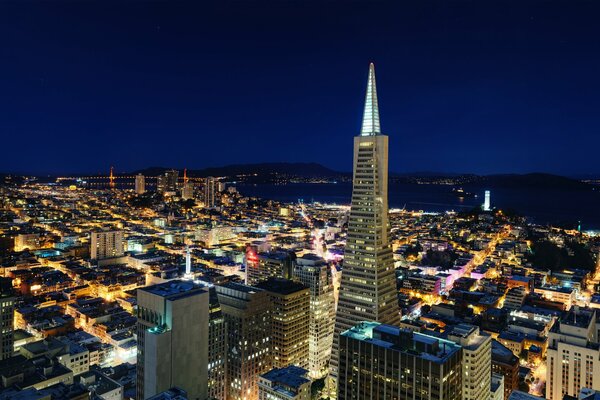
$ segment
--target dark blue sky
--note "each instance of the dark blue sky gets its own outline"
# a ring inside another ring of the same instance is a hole
[[[390,137],[390,169],[398,172],[429,171],[492,173],[541,171],[568,174],[600,173],[597,154],[600,146],[600,3],[596,2],[411,2],[317,2],[287,1],[264,3],[242,1],[234,2],[105,3],[7,2],[0,3],[0,170],[39,173],[108,171],[111,164],[120,172],[151,166],[200,168],[230,164],[273,161],[318,162],[335,169],[351,171],[353,137],[359,131],[369,61],[376,64],[382,128]]]

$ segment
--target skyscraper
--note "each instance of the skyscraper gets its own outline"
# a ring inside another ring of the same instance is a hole
[[[462,354],[460,346],[448,340],[373,322],[363,322],[344,332],[340,336],[338,399],[370,399],[461,400],[461,384]],[[489,387],[487,396],[479,400],[490,399]]]
[[[326,376],[329,370],[329,363],[333,341],[335,313],[333,282],[328,264],[321,258],[314,255],[308,254],[297,259],[294,269],[294,278],[309,288],[310,298],[309,333],[309,376],[315,380]]]
[[[480,332],[479,327],[467,324],[460,324],[453,327],[448,336],[448,339],[462,346],[463,352],[462,400],[478,400],[489,398],[491,394],[491,362],[492,352],[491,337],[488,333]]]
[[[210,399],[223,400],[227,400],[226,369],[227,346],[225,320],[218,298],[215,286],[209,287],[209,340],[208,353],[209,357],[208,374],[208,395]]]
[[[349,329],[361,321],[375,321],[396,326],[400,321],[400,312],[397,296],[392,250],[389,239],[390,231],[388,215],[388,136],[381,134],[376,88],[374,65],[370,64],[365,106],[361,134],[354,138],[353,188],[343,268],[338,301],[331,367],[331,373],[334,378],[337,373],[337,357],[340,333]]]
[[[169,192],[176,192],[178,188],[178,184],[179,172],[178,170],[172,169],[173,170],[168,170],[165,172],[166,184],[166,190]]]
[[[204,199],[205,207],[210,208],[215,207],[216,203],[216,180],[212,177],[207,177],[205,181]]]
[[[9,358],[13,355],[14,335],[14,322],[15,294],[13,290],[11,278],[0,277],[0,360]]]
[[[135,193],[139,195],[144,194],[145,192],[145,176],[141,174],[137,174],[135,178]]]
[[[142,400],[175,386],[183,389],[187,392],[190,399],[206,400],[208,383],[209,293],[205,288],[188,281],[177,280],[138,289],[137,293],[138,307],[137,315],[138,319],[137,399]]]
[[[273,308],[267,292],[258,288],[237,283],[228,283],[216,286],[218,299],[224,316],[227,335],[227,358],[226,362],[227,398],[234,400],[258,400],[258,384],[259,376],[272,368],[272,344],[271,338],[272,328],[271,321]]]
[[[272,335],[271,339],[273,358],[273,367],[278,368],[283,368],[293,365],[304,368],[308,368],[309,348],[309,322],[310,300],[309,289],[300,283],[285,279],[271,278],[256,285],[267,292],[273,305],[272,324]]]

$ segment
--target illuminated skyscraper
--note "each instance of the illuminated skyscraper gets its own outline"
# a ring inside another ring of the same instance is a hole
[[[135,178],[135,193],[139,195],[140,195],[145,193],[145,176],[141,174],[137,174]]]
[[[484,211],[490,211],[491,209],[491,205],[490,200],[491,194],[489,190],[486,190],[485,193],[483,208]]]
[[[205,183],[204,199],[205,207],[209,208],[213,208],[216,204],[216,196],[217,184],[216,180],[212,177],[207,177]]]
[[[170,170],[165,171],[166,182],[166,190],[170,192],[176,192],[178,187],[179,171],[174,169]]]
[[[258,377],[272,368],[272,313],[273,307],[267,292],[258,288],[231,282],[216,286],[217,296],[223,313],[227,335],[227,356],[226,365],[227,399],[246,400],[258,400]]]
[[[294,278],[309,288],[310,296],[309,335],[309,377],[316,379],[326,376],[329,370],[329,363],[333,338],[335,318],[335,307],[333,282],[328,264],[321,258],[311,254],[307,254],[297,260],[294,270]]]
[[[0,356],[0,360],[9,358],[13,355],[14,335],[14,311],[16,298],[13,290],[11,278],[0,277]]]
[[[283,368],[293,365],[307,369],[309,360],[309,323],[310,301],[309,289],[300,283],[285,279],[271,278],[256,284],[257,287],[267,291],[273,305],[272,324],[272,336],[271,341],[273,357],[273,367],[278,368]]]
[[[392,250],[389,239],[390,231],[388,216],[388,136],[381,134],[376,88],[374,65],[370,64],[369,74],[363,122],[360,135],[354,138],[353,189],[341,283],[339,293],[331,367],[331,373],[333,377],[337,376],[339,337],[340,333],[351,328],[361,321],[375,321],[396,326],[400,321],[400,312],[397,296]]]

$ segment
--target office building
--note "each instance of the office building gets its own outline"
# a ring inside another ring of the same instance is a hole
[[[208,395],[210,399],[223,400],[227,399],[226,373],[227,341],[227,337],[224,316],[220,305],[215,287],[211,286],[209,290],[209,341],[208,354],[209,358],[208,373]]]
[[[269,371],[272,367],[272,345],[271,341],[272,329],[271,321],[273,308],[268,293],[261,289],[243,284],[230,282],[225,284],[216,286],[217,295],[224,317],[227,335],[226,385],[227,399],[238,400],[258,400],[258,384],[259,376]]]
[[[577,396],[582,388],[600,390],[600,345],[598,341],[596,322],[596,311],[592,309],[580,309],[576,305],[554,325],[548,335],[546,389],[546,399],[551,400],[562,400],[565,395]]]
[[[135,178],[135,193],[139,195],[144,194],[146,190],[145,185],[145,176],[141,174],[137,174]]]
[[[335,320],[335,304],[333,284],[329,265],[321,258],[310,253],[297,259],[294,268],[294,279],[299,281],[309,289],[310,297],[309,330],[309,376],[315,380],[328,375]]]
[[[338,400],[365,399],[462,400],[462,355],[461,346],[448,340],[374,322],[363,322],[340,334],[338,389]],[[489,399],[489,389],[485,399]]]
[[[208,177],[205,179],[204,196],[204,201],[205,207],[210,208],[214,208],[216,205],[216,201],[217,181],[212,177]]]
[[[272,277],[288,279],[293,279],[294,256],[292,253],[285,251],[275,251],[259,253],[257,254],[252,247],[248,247],[246,254],[246,276],[248,285],[255,285],[262,281]]]
[[[339,293],[331,368],[332,377],[336,376],[338,342],[340,333],[349,329],[361,321],[377,321],[385,324],[398,325],[400,320],[400,310],[398,302],[393,258],[390,242],[390,227],[388,213],[388,137],[381,134],[376,88],[374,65],[370,64],[363,123],[360,135],[354,138],[353,188],[343,268]]]
[[[115,257],[119,257],[124,255],[123,232],[118,230],[110,230],[105,230],[97,231],[91,233],[90,256],[91,260],[100,260]]]
[[[167,170],[165,173],[165,177],[166,191],[169,192],[176,192],[178,188],[179,171],[174,169],[170,169],[172,170]]]
[[[165,175],[163,174],[159,175],[158,175],[156,179],[157,181],[157,192],[161,193],[165,193],[167,190],[167,179]]]
[[[186,200],[195,198],[194,197],[194,185],[193,183],[188,181],[189,182],[186,182],[182,185],[181,194],[182,199]]]
[[[299,282],[278,278],[270,278],[255,285],[266,291],[270,298],[273,306],[272,319],[272,331],[271,342],[273,358],[273,367],[278,368],[284,368],[291,365],[295,365],[304,368],[308,368],[309,348],[309,324],[310,296],[309,289]]]
[[[0,360],[8,359],[13,355],[14,345],[14,312],[16,299],[12,284],[12,278],[0,277],[0,356]]]
[[[460,324],[453,327],[451,331],[448,335],[448,339],[460,345],[463,351],[462,396],[462,400],[481,400],[490,396],[491,384],[491,336],[484,332],[480,332],[479,327],[467,324]]]
[[[486,190],[484,194],[484,199],[483,210],[486,211],[491,211],[491,194],[490,190]]]
[[[295,366],[290,366],[285,368],[276,368],[260,376],[259,383],[259,400],[311,400],[311,386],[312,382],[308,377],[308,370]]]
[[[137,370],[137,400],[143,400],[174,387],[179,387],[186,391],[190,399],[203,400],[207,398],[209,356],[208,358],[209,320],[209,293],[205,288],[188,281],[174,280],[168,282],[137,289],[138,311],[137,333],[138,347]]]

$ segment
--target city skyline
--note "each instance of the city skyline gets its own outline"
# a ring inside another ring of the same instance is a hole
[[[569,176],[599,172],[593,158],[598,142],[597,92],[600,86],[595,72],[600,64],[597,25],[598,5],[578,3],[573,8],[559,2],[539,7],[533,2],[506,5],[394,5],[384,2],[373,8],[357,2],[347,6],[279,3],[274,5],[229,3],[200,6],[182,2],[177,8],[126,3],[117,15],[111,7],[95,3],[50,6],[42,4],[2,4],[2,34],[10,40],[4,50],[7,62],[0,67],[6,80],[1,103],[5,111],[0,123],[6,148],[18,150],[27,137],[27,152],[11,151],[2,159],[0,171],[35,174],[105,171],[110,164],[125,172],[156,165],[181,169],[262,162],[317,162],[337,171],[350,170],[348,132],[358,132],[361,103],[353,94],[363,89],[364,66],[375,61],[385,88],[381,93],[385,123],[399,136],[389,151],[397,156],[389,170],[397,172],[427,171],[487,173],[546,172]],[[215,148],[227,148],[227,152],[203,152],[209,140]],[[379,23],[372,29],[361,21],[365,18]],[[294,137],[293,152],[284,137]]]

